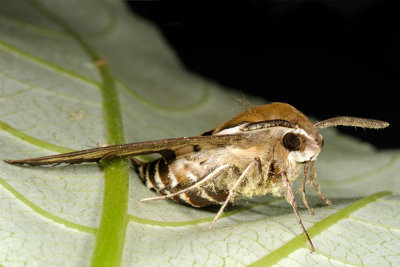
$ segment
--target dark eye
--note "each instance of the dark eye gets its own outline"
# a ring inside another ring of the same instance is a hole
[[[290,132],[286,134],[285,134],[283,138],[283,143],[284,147],[291,151],[295,151],[299,150],[301,145],[301,141],[299,137],[295,134]]]

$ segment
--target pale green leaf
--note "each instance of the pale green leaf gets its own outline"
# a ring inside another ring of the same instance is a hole
[[[95,164],[34,168],[13,166],[0,162],[0,264],[7,266],[120,266],[222,266],[266,265],[297,266],[352,266],[357,265],[390,266],[400,262],[400,216],[399,151],[378,152],[369,145],[339,134],[333,130],[323,130],[326,145],[318,161],[318,178],[323,190],[334,205],[326,208],[315,194],[309,197],[317,215],[313,216],[300,204],[300,213],[316,247],[316,253],[311,253],[290,206],[283,199],[269,197],[241,202],[225,214],[210,231],[204,230],[216,212],[182,206],[170,201],[140,203],[138,199],[156,195],[145,188],[124,160],[112,162],[100,167]],[[154,26],[129,12],[121,2],[109,0],[29,1],[3,1],[0,6],[0,159],[16,159],[58,153],[116,143],[195,135],[210,129],[242,110],[243,106],[235,100],[241,95],[186,71]],[[264,102],[258,99],[249,99],[256,105]]]

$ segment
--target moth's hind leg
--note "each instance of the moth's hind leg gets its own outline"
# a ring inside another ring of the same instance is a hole
[[[160,200],[171,198],[178,195],[185,193],[193,189],[199,188],[200,187],[204,184],[216,178],[224,172],[229,168],[233,168],[235,167],[231,164],[227,164],[217,168],[212,172],[206,176],[201,180],[197,182],[191,186],[177,192],[169,194],[156,197],[149,198],[145,198],[140,200],[142,202],[146,202]]]
[[[316,180],[316,172],[315,161],[311,162],[311,167],[310,184],[310,188],[313,184],[318,194],[324,203],[329,206],[331,205],[331,202],[325,197],[321,191],[320,187]]]
[[[229,193],[226,199],[216,215],[213,220],[206,229],[209,230],[222,214],[229,202],[233,200],[236,194],[237,190],[240,185],[245,179],[247,174],[249,173],[250,169],[256,166],[256,169],[261,178],[262,176],[262,168],[260,159],[257,156],[247,167],[239,177],[234,185],[229,191]]]

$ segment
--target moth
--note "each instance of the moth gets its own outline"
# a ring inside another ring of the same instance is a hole
[[[301,112],[289,104],[278,102],[250,108],[217,127],[198,136],[167,139],[102,147],[56,155],[18,160],[5,160],[9,164],[25,164],[33,166],[67,163],[74,164],[85,162],[95,162],[126,157],[130,157],[137,173],[147,188],[156,190],[162,196],[142,199],[143,202],[165,199],[172,199],[179,203],[197,207],[203,207],[215,204],[222,206],[208,227],[209,230],[220,216],[228,204],[233,202],[236,197],[250,198],[268,194],[276,196],[284,196],[293,209],[301,228],[313,251],[316,251],[300,217],[291,183],[300,176],[302,181],[300,189],[303,203],[311,214],[315,214],[307,201],[305,190],[307,181],[313,187],[326,205],[331,205],[330,201],[324,196],[317,182],[315,162],[325,141],[317,129],[338,126],[354,126],[377,129],[389,126],[387,122],[370,119],[342,116],[320,121],[314,124]],[[158,153],[161,157],[150,162],[143,162],[134,156]]]

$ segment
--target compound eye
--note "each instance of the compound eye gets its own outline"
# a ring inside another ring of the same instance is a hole
[[[291,132],[287,133],[286,133],[283,138],[283,144],[285,148],[291,151],[296,151],[300,150],[301,142],[300,138],[295,134]]]

